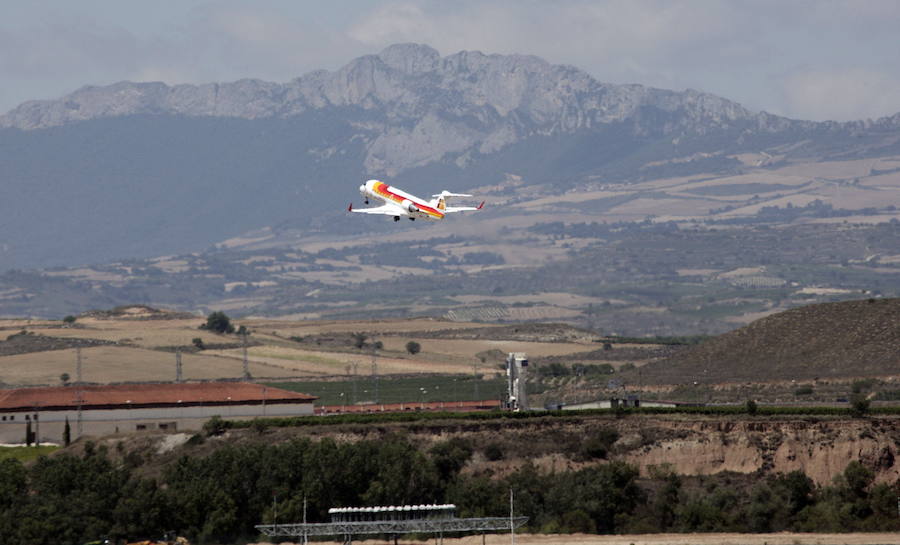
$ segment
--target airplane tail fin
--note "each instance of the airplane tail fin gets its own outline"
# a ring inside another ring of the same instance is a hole
[[[472,197],[473,195],[469,194],[455,193],[444,190],[439,194],[432,195],[432,199],[430,204],[434,207],[440,210],[447,210],[447,200],[452,197]]]

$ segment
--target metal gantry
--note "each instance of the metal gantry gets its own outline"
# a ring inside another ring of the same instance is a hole
[[[456,506],[452,504],[442,505],[409,505],[405,506],[333,508],[328,511],[332,522],[322,523],[301,523],[257,525],[257,529],[266,536],[279,536],[302,537],[305,544],[310,536],[343,536],[344,544],[351,544],[354,536],[375,534],[396,536],[402,534],[417,533],[421,534],[428,533],[439,535],[442,543],[444,533],[508,530],[512,533],[527,522],[528,517],[513,517],[512,508],[509,517],[455,518]]]
[[[339,535],[348,536],[370,534],[442,533],[454,532],[512,530],[521,527],[527,522],[528,517],[515,517],[511,519],[506,517],[460,518],[452,518],[443,519],[380,520],[366,521],[342,522],[257,525],[256,528],[263,534],[269,536],[316,536]]]

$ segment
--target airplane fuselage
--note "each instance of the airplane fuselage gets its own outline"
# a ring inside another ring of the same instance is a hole
[[[373,198],[399,206],[410,218],[421,218],[431,220],[439,220],[444,218],[444,212],[427,201],[377,180],[370,180],[359,187],[361,195],[366,199]]]

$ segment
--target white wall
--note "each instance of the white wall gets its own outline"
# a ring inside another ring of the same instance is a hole
[[[217,415],[224,419],[245,420],[261,417],[309,416],[313,414],[313,403],[293,404],[239,405],[223,406],[190,406],[189,407],[81,410],[81,431],[83,436],[93,436],[140,431],[142,426],[147,430],[159,430],[161,424],[166,425],[170,431],[198,431],[210,417]],[[0,412],[0,418],[7,417],[6,421],[0,420],[0,443],[24,443],[27,424],[26,415],[31,419],[32,431],[39,434],[40,442],[62,443],[65,422],[68,417],[72,441],[78,437],[78,409],[56,411],[35,411],[27,413]],[[39,420],[33,420],[36,413]]]

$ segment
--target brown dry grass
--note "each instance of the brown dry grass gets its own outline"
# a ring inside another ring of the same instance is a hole
[[[248,348],[248,357],[251,361],[282,369],[281,376],[296,375],[300,376],[317,375],[342,375],[347,373],[348,366],[356,365],[360,369],[369,369],[371,364],[371,353],[366,351],[352,352],[320,351],[267,345]],[[471,361],[447,361],[448,358],[435,358],[428,354],[420,354],[415,357],[402,358],[379,355],[377,363],[380,374],[439,373],[450,374],[471,372]],[[205,353],[239,359],[243,356],[241,348],[227,350],[210,350]]]
[[[327,376],[345,375],[349,366],[369,370],[371,365],[371,353],[366,349],[358,351],[340,342],[333,346],[288,341],[291,336],[348,337],[348,333],[361,332],[385,344],[376,361],[381,374],[469,374],[478,353],[492,350],[526,352],[532,357],[561,356],[586,351],[586,341],[564,343],[490,340],[430,339],[429,332],[465,329],[472,330],[495,328],[495,324],[455,322],[425,318],[400,320],[292,321],[265,318],[238,320],[236,325],[246,325],[253,333],[250,340],[260,345],[249,347],[250,372],[255,378]],[[91,382],[154,381],[174,379],[175,355],[169,350],[157,350],[162,347],[192,347],[192,339],[200,337],[206,345],[237,344],[241,340],[233,335],[220,335],[198,329],[204,318],[146,320],[123,318],[82,317],[77,320],[76,327],[63,327],[60,322],[36,322],[25,320],[5,320],[0,323],[0,339],[26,328],[42,336],[105,340],[119,345],[83,349],[83,380]],[[67,373],[75,380],[75,349],[0,357],[3,374],[0,380],[15,385],[58,384],[60,374]],[[236,378],[242,375],[242,349],[236,347],[183,354],[183,372],[186,379]],[[419,342],[423,351],[413,357],[406,353],[405,346],[410,339]]]
[[[175,379],[175,353],[116,346],[102,346],[82,349],[82,377],[84,381],[102,383],[133,381],[170,381]],[[12,385],[60,384],[60,374],[67,372],[74,381],[76,373],[76,350],[70,349],[16,355],[0,358],[3,368],[3,381]],[[204,354],[182,354],[183,378],[188,379],[236,378],[242,376],[242,363],[240,359],[225,358]],[[283,370],[262,365],[253,365],[250,372],[255,376],[286,376]]]
[[[504,352],[524,352],[533,357],[540,356],[565,355],[586,351],[586,345],[592,349],[597,347],[586,343],[552,343],[481,339],[473,340],[442,339],[394,337],[387,337],[383,339],[386,350],[405,351],[405,344],[411,340],[419,342],[424,353],[438,355],[468,361],[469,368],[476,358],[476,354],[490,350],[498,349]]]
[[[769,380],[815,380],[821,378],[836,378],[895,375],[900,373],[896,347],[900,344],[900,298],[861,300],[810,305],[771,315],[743,327],[677,353],[670,358],[650,364],[643,369],[643,380],[649,384],[682,384],[686,377],[703,377],[706,382],[758,382],[762,376]]]

